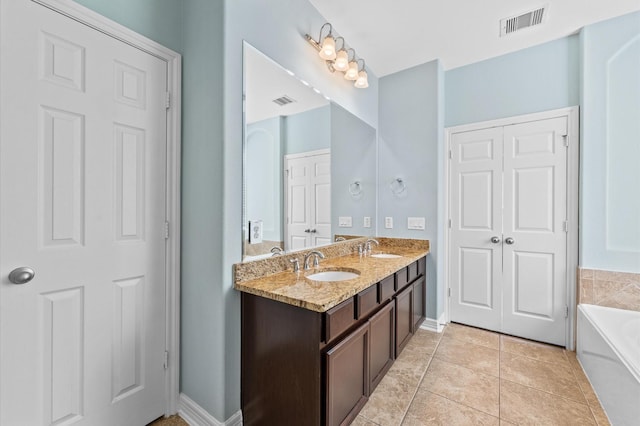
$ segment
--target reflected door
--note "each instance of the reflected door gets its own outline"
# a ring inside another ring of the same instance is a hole
[[[527,338],[561,345],[565,344],[566,275],[567,159],[567,118],[563,117],[545,120],[454,134],[451,141],[451,250],[450,254],[451,320]]]
[[[327,151],[315,152],[285,156],[286,192],[286,205],[285,250],[297,250],[331,243],[331,194],[330,153]]]
[[[164,414],[165,288],[165,246],[164,231],[166,152],[166,116],[165,101],[167,66],[166,62],[31,1],[2,1],[0,11],[2,47],[1,55],[0,204],[0,346],[1,350],[0,425],[80,424],[85,425],[145,424]],[[8,275],[14,268],[28,266],[36,271],[32,281],[20,285],[9,282]]]

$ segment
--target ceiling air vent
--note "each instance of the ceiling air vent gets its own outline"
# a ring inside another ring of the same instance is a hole
[[[295,100],[286,95],[283,96],[273,100],[273,102],[280,106],[283,106],[291,103],[296,102]]]
[[[504,36],[522,29],[541,24],[545,15],[546,8],[544,7],[524,13],[520,15],[500,20],[500,36]]]

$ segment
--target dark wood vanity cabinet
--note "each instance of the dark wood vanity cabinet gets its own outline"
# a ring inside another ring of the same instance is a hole
[[[241,399],[244,425],[348,425],[353,421],[424,317],[425,303],[425,257],[417,261],[323,313],[313,311],[247,293],[242,293],[242,344]]]

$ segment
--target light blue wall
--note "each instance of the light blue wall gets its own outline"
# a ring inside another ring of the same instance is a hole
[[[307,0],[262,1],[258,0],[225,0],[224,62],[224,142],[223,157],[211,162],[210,167],[223,169],[224,194],[221,203],[224,218],[220,223],[217,216],[212,219],[224,232],[221,243],[224,248],[222,267],[212,279],[212,285],[222,291],[222,298],[208,301],[210,311],[221,312],[224,316],[223,333],[218,334],[219,327],[215,325],[216,332],[202,344],[217,346],[225,352],[224,360],[217,356],[197,364],[192,368],[203,370],[215,364],[224,366],[224,386],[220,387],[213,380],[207,392],[199,392],[198,399],[213,399],[215,407],[210,413],[220,420],[227,419],[240,408],[240,294],[232,288],[232,264],[241,260],[241,225],[242,107],[243,72],[242,65],[242,44],[244,40],[305,80],[335,101],[373,126],[377,126],[378,81],[373,72],[369,72],[369,88],[364,90],[357,89],[338,74],[329,73],[325,65],[304,38],[304,33],[316,34],[325,20]]]
[[[331,104],[331,143],[332,161],[331,168],[332,190],[331,196],[332,224],[332,235],[341,234],[371,236],[375,236],[376,204],[376,155],[377,151],[376,130],[343,108],[335,104]],[[353,226],[349,228],[338,228],[338,216],[351,216]],[[350,184],[356,180],[361,183],[362,194],[358,196],[352,196],[349,190]],[[366,216],[371,217],[371,227],[364,228],[362,219]]]
[[[217,418],[224,420],[225,404],[224,397],[227,368],[225,359],[227,355],[223,338],[226,331],[222,278],[224,245],[223,218],[223,183],[224,177],[223,130],[224,126],[223,83],[223,0],[189,0],[183,2],[183,85],[182,198],[181,369],[181,391]],[[238,241],[241,235],[239,224],[237,231]]]
[[[581,162],[581,267],[613,270],[640,273],[640,11],[586,27],[581,33],[582,59]]]
[[[451,126],[472,123],[577,105],[579,101],[579,43],[578,36],[571,36],[508,54],[447,71],[445,83],[446,98],[445,103],[445,126]]]
[[[76,2],[97,12],[177,52],[182,52],[182,9],[183,1],[178,0],[76,0]]]
[[[378,235],[382,236],[419,239],[430,239],[431,253],[427,259],[427,317],[436,319],[439,313],[437,300],[442,297],[437,290],[436,280],[438,220],[438,171],[440,160],[438,155],[442,141],[443,132],[441,114],[443,73],[439,61],[434,61],[379,78],[379,120],[378,217]],[[426,217],[426,231],[407,230],[407,217]],[[401,177],[406,184],[406,192],[398,196],[392,194],[389,183],[397,177]],[[384,222],[386,216],[393,217],[394,229],[385,229]]]
[[[283,189],[282,174],[283,142],[281,134],[282,123],[284,119],[280,117],[275,117],[246,125],[246,129],[244,177],[246,218],[248,221],[257,220],[263,220],[263,240],[283,241],[282,219],[283,215],[282,193]]]
[[[329,149],[331,145],[331,139],[330,106],[328,105],[319,108],[288,116],[284,118],[285,132],[285,154],[293,154],[324,149]]]

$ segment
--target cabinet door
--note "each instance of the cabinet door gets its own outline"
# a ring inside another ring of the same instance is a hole
[[[395,304],[390,302],[369,320],[370,328],[370,394],[375,389],[388,370],[391,366],[395,358]]]
[[[396,295],[395,299],[396,307],[396,359],[404,347],[408,342],[412,335],[413,331],[413,286],[409,286],[404,290]]]
[[[426,280],[424,276],[419,279],[413,284],[413,332],[418,328],[425,317],[425,306],[426,302],[425,298],[426,290]]]
[[[326,425],[347,425],[352,421],[367,401],[369,393],[369,323],[367,322],[346,337],[325,354],[326,378]]]

